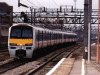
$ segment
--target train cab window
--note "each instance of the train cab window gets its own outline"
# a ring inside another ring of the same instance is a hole
[[[22,30],[22,37],[32,37],[32,33],[31,30]]]
[[[12,27],[11,30],[10,38],[33,38],[33,34],[32,27],[24,26],[14,26],[16,27]]]
[[[12,29],[11,34],[11,38],[17,37],[15,38],[21,37],[21,30],[19,29]]]

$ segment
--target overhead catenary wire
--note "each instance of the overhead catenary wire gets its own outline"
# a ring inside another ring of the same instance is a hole
[[[37,0],[36,0],[40,6],[41,5],[43,8],[44,6]]]
[[[28,2],[32,4],[36,7],[38,8],[40,8],[31,2],[32,1],[27,0]]]
[[[28,3],[23,0],[20,1],[22,1],[28,5],[30,5],[31,7],[30,3]]]
[[[53,0],[52,0],[55,4],[56,5],[59,7],[59,5]]]

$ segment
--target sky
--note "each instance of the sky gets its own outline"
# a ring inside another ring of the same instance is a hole
[[[70,5],[75,6],[75,4],[74,0],[20,0],[20,2],[26,5],[36,8],[44,7],[51,8],[59,8],[61,4],[62,5]],[[31,11],[29,10],[31,9],[27,8],[20,6],[22,7],[18,7],[18,0],[0,0],[0,2],[5,2],[11,6],[13,6],[13,10],[14,12],[25,11]],[[79,9],[84,9],[84,0],[76,0],[76,8]],[[92,0],[92,9],[97,9],[98,7],[98,0]]]

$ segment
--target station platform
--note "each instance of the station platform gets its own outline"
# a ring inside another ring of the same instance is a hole
[[[77,59],[73,58],[62,58],[49,72],[45,75],[100,75],[100,71],[99,71],[93,66],[91,62],[89,63],[90,62],[83,60],[85,59],[81,59],[84,58],[82,56],[78,56]]]

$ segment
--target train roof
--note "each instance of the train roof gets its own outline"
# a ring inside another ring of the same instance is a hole
[[[65,34],[72,35],[70,34],[74,35],[78,35],[76,33],[70,32],[60,31],[56,30],[52,30],[45,28],[38,27],[25,23],[18,23],[13,25],[10,27],[10,28],[14,26],[21,26],[19,25],[29,26],[35,29],[40,30],[44,30],[52,32],[55,32],[56,34],[56,32]]]

